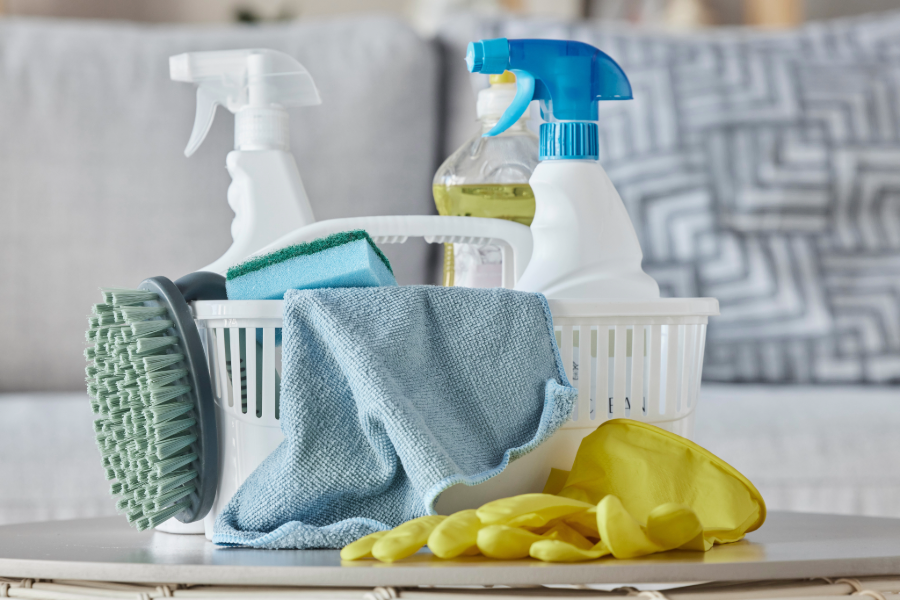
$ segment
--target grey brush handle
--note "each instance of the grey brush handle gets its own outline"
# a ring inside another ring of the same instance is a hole
[[[202,519],[211,509],[216,494],[218,479],[218,441],[213,393],[206,358],[197,328],[181,288],[194,289],[195,293],[202,288],[195,286],[200,279],[187,276],[174,283],[163,276],[146,279],[140,284],[139,289],[156,293],[166,307],[184,347],[185,361],[195,398],[195,409],[197,413],[197,429],[198,469],[197,500],[175,516],[180,522],[189,523]],[[211,286],[203,288],[207,292],[215,288]],[[221,283],[224,289],[224,277]]]
[[[219,274],[205,271],[200,271],[183,276],[173,283],[177,286],[186,302],[190,302],[196,300],[227,300],[226,285],[226,278]]]

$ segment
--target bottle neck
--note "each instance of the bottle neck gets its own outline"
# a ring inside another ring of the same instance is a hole
[[[483,135],[489,131],[499,122],[500,116],[498,115],[488,115],[479,120],[481,127],[481,134]],[[522,118],[512,125],[509,128],[499,135],[515,134],[519,134],[527,132],[526,119]]]
[[[235,115],[235,150],[243,151],[274,150],[290,151],[290,135],[287,111],[283,108],[271,106],[267,107],[257,107],[249,106],[241,109]]]
[[[539,157],[540,161],[549,160],[597,160],[599,156],[599,133],[596,122],[581,121],[556,121],[542,124],[540,128],[539,145]]]

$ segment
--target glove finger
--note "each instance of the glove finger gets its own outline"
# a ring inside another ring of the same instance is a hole
[[[560,540],[541,540],[531,545],[530,550],[530,557],[547,562],[577,562],[596,559],[606,555],[610,554],[610,551],[602,541],[588,549],[582,549]]]
[[[389,533],[390,530],[383,530],[374,532],[359,539],[347,545],[341,550],[340,554],[341,560],[356,560],[372,556],[372,548],[377,541]]]
[[[597,522],[601,538],[616,558],[634,558],[662,551],[661,547],[652,541],[637,521],[627,512],[618,498],[612,495],[608,495],[599,502],[597,509]]]
[[[511,527],[540,527],[552,520],[581,512],[594,507],[588,503],[563,497],[546,494],[524,494],[490,502],[477,509],[477,516],[484,525],[507,525]]]
[[[486,556],[491,558],[509,560],[523,558],[529,556],[529,549],[532,544],[543,539],[541,536],[521,529],[500,525],[492,525],[481,529],[477,535],[478,549]]]
[[[477,545],[477,535],[482,526],[475,509],[456,512],[437,525],[428,537],[427,544],[431,551],[440,558],[452,558],[462,555]]]
[[[446,516],[429,515],[408,521],[393,529],[386,535],[376,541],[372,549],[372,555],[377,559],[383,562],[392,562],[412,555],[424,546],[429,536],[437,525],[447,518]]]

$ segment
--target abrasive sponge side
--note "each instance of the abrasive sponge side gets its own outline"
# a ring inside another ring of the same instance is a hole
[[[365,231],[357,230],[339,233],[310,242],[287,247],[265,255],[254,258],[228,269],[226,287],[229,300],[241,300],[282,299],[288,289],[311,289],[335,287],[369,287],[397,285],[388,260]]]

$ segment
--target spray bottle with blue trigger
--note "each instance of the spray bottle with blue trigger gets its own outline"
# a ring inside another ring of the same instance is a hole
[[[535,195],[536,209],[531,228],[534,246],[532,257],[515,289],[542,293],[549,298],[608,300],[650,300],[659,298],[659,286],[641,267],[642,253],[633,225],[619,195],[599,162],[598,102],[604,100],[627,100],[632,98],[631,85],[622,68],[607,54],[590,45],[572,41],[498,38],[469,43],[466,59],[469,72],[493,74],[509,70],[516,74],[517,96],[494,128],[484,135],[500,134],[519,119],[532,100],[539,100],[543,122],[540,128],[540,161],[529,181]]]

